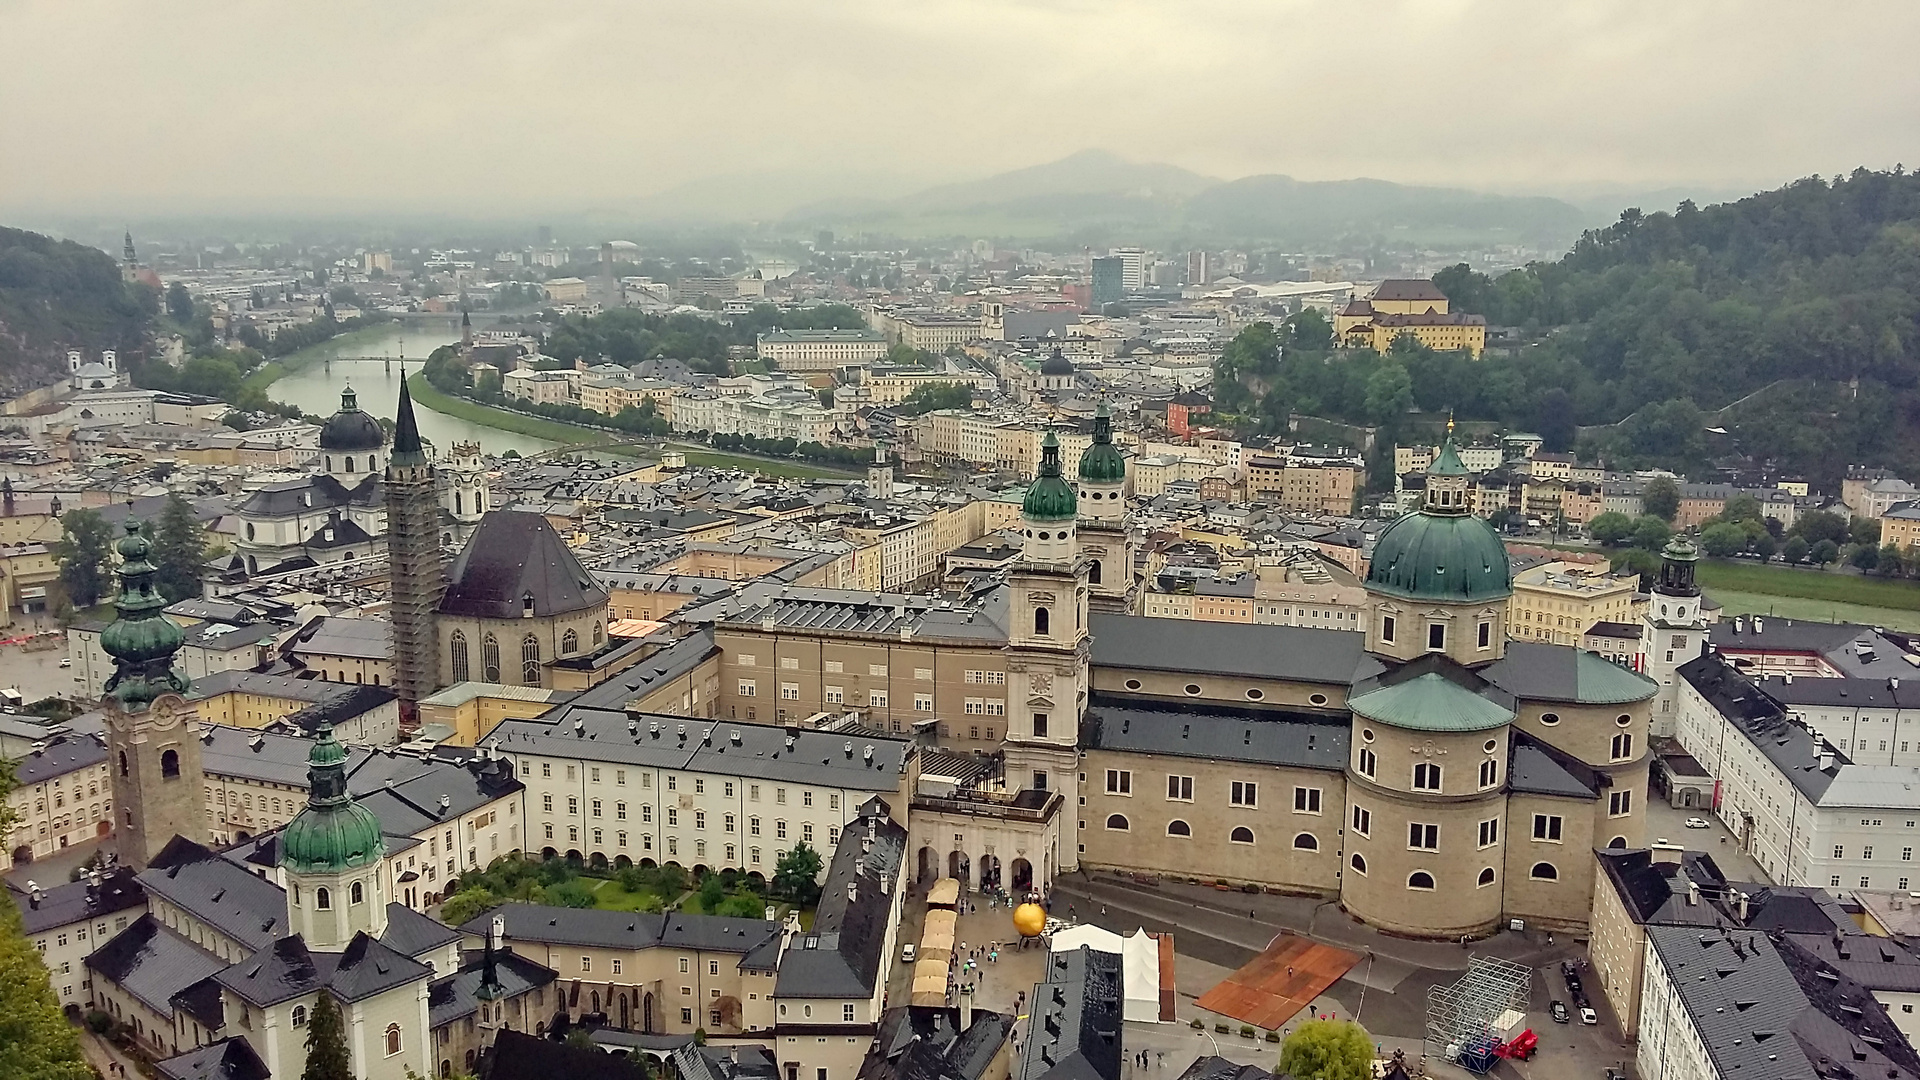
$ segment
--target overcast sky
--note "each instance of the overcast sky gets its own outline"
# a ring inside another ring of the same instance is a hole
[[[1216,2],[821,0],[805,3],[352,3],[89,3],[82,0],[0,0],[0,209],[127,213],[439,207],[462,213],[618,207],[649,193],[709,177],[847,176],[849,188],[972,178],[1096,147],[1228,178],[1273,171],[1315,180],[1360,176],[1518,191],[1776,184],[1793,176],[1920,162],[1919,3],[1650,0],[1644,3],[1303,0]]]

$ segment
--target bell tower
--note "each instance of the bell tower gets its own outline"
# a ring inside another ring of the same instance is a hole
[[[1096,409],[1092,442],[1078,460],[1079,551],[1085,556],[1091,607],[1095,610],[1124,613],[1130,610],[1133,558],[1129,537],[1126,498],[1126,462],[1112,439],[1112,418],[1108,407],[1103,401]]]
[[[1049,431],[1043,439],[1039,475],[1028,489],[1022,505],[1022,553],[1009,573],[1008,724],[1005,751],[1006,781],[1011,788],[1072,791],[1079,758],[1077,744],[1079,718],[1085,707],[1090,651],[1087,586],[1075,539],[1077,497],[1061,474],[1059,440]]]
[[[115,673],[106,684],[105,707],[111,789],[115,806],[116,849],[122,861],[141,870],[178,834],[201,844],[208,841],[201,745],[190,725],[196,713],[183,697],[191,683],[173,664],[184,637],[181,629],[163,614],[168,602],[156,587],[150,545],[137,520],[129,519],[116,551],[122,559],[116,621],[101,632],[100,645],[114,659]]]
[[[1650,707],[1650,734],[1658,736],[1674,735],[1677,704],[1677,667],[1702,654],[1709,628],[1702,609],[1701,591],[1694,578],[1699,551],[1686,536],[1674,536],[1662,551],[1659,577],[1654,586],[1642,630],[1642,673],[1659,682],[1659,689]]]
[[[385,845],[378,818],[349,795],[346,778],[347,750],[336,740],[330,723],[323,719],[309,754],[309,804],[283,829],[279,855],[288,888],[289,926],[314,950],[343,948],[361,930],[376,938],[383,935],[387,925],[386,900],[380,872]]]
[[[417,702],[439,689],[437,611],[446,586],[441,557],[440,530],[440,495],[436,470],[422,443],[407,384],[403,373],[399,392],[393,448],[384,474],[383,492],[386,506],[391,605],[395,655],[394,688],[400,699],[402,725],[410,731],[417,722]]]

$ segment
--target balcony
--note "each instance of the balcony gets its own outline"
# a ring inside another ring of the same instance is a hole
[[[1065,801],[1059,792],[1026,789],[1015,793],[974,789],[957,789],[944,795],[916,794],[910,800],[911,810],[919,812],[963,814],[1042,824],[1050,820]]]

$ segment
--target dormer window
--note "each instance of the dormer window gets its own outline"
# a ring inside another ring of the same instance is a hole
[[[532,593],[523,595],[522,606],[523,617],[530,618],[535,615],[535,601]]]

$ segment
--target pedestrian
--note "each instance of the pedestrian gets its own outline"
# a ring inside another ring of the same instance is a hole
[[[1250,907],[1249,914],[1249,919],[1252,920],[1256,918],[1256,910],[1251,908]]]
[[[1156,1068],[1164,1068],[1165,1051],[1158,1051]]]
[[[1294,968],[1290,965],[1287,970],[1287,974],[1290,979],[1294,973]]]
[[[1100,911],[1101,917],[1104,918],[1107,916],[1107,907],[1103,904]]]

